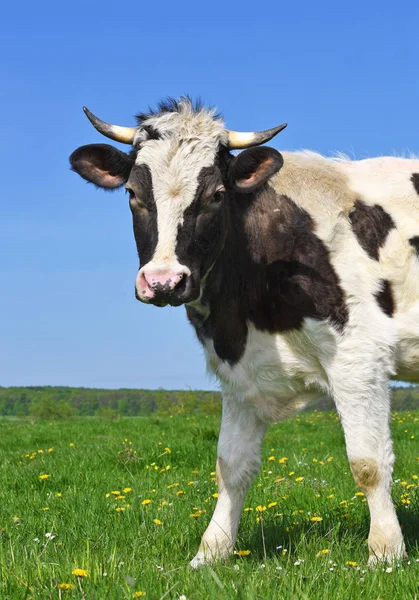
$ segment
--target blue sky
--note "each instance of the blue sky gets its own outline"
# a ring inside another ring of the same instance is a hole
[[[156,308],[142,305],[134,299],[134,280],[138,266],[127,200],[123,192],[105,193],[90,187],[68,169],[68,155],[79,145],[103,141],[80,110],[84,104],[106,121],[134,125],[132,115],[168,95],[192,94],[219,108],[231,129],[265,129],[287,120],[289,127],[271,144],[280,149],[310,148],[326,154],[339,150],[357,158],[385,154],[419,152],[419,2],[411,0],[400,2],[278,2],[138,2],[46,2],[7,3],[2,9],[0,28],[0,109],[2,117],[0,223],[0,385],[59,385],[118,387],[211,388],[215,383],[206,376],[203,354],[181,308]]]

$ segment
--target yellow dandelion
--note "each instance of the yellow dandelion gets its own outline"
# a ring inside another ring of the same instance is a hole
[[[132,488],[126,487],[123,489],[124,494],[125,493],[130,493],[132,490]]]
[[[412,478],[412,479],[417,480],[418,478],[418,476],[417,475],[413,475]]]
[[[334,458],[335,457],[331,456],[327,458],[327,462],[332,462]]]
[[[163,525],[163,524],[160,520],[156,518],[157,519],[153,519],[153,523],[156,525]]]
[[[268,504],[268,508],[272,508],[276,506],[277,504],[277,502],[272,502]]]
[[[244,557],[245,556],[249,556],[251,552],[250,550],[240,550],[233,552],[238,556]]]
[[[169,465],[167,465],[164,470],[167,471],[171,469],[171,466]]]
[[[58,588],[62,590],[71,590],[75,588],[75,587],[73,584],[69,583],[60,583],[59,585],[58,583]]]
[[[247,507],[243,509],[245,510],[243,511],[248,512],[253,511],[253,508],[249,507]]]
[[[324,519],[322,517],[318,516],[312,516],[311,518],[310,516],[310,521],[315,522],[320,522]]]
[[[184,495],[184,491],[183,490],[179,490],[176,494],[179,496]]]
[[[355,496],[360,497],[364,497],[364,493],[360,491],[356,492],[355,491]]]
[[[150,504],[151,502],[151,500],[150,499],[147,499],[143,500],[141,504],[145,506]]]
[[[192,518],[196,519],[200,517],[202,513],[191,513],[190,516],[190,518]]]
[[[300,476],[295,479],[296,482],[300,482],[304,480],[304,479],[305,478]]]
[[[69,443],[70,448],[71,447],[74,447],[74,443],[70,442],[72,443]]]
[[[357,566],[357,562],[355,561],[346,561],[346,565],[353,567]]]
[[[326,498],[330,499],[333,499],[335,497],[333,493],[331,494]]]
[[[275,456],[270,456],[268,459],[268,461],[275,461]]]
[[[287,549],[283,549],[281,553],[281,554],[283,557],[287,555],[288,551]]]
[[[117,496],[121,495],[120,494],[120,491],[118,490],[114,490],[116,491],[111,491],[111,494]]]
[[[192,474],[196,475],[200,473],[199,472],[198,470],[194,470],[193,469]]]
[[[318,557],[325,555],[327,555],[329,553],[329,549],[322,549],[324,550],[320,550],[316,555]]]
[[[284,457],[280,458],[278,462],[281,464],[285,464],[288,460],[288,458],[287,457]]]
[[[88,573],[86,570],[78,568],[77,568],[72,571],[72,574],[78,577],[88,577]]]
[[[54,495],[59,498],[60,497],[62,497],[62,493],[58,492]]]
[[[293,472],[292,470],[290,473],[289,471],[289,476],[291,476],[295,474],[294,470]]]
[[[49,452],[47,453],[53,452],[53,448],[48,448],[47,452]]]
[[[132,598],[136,598],[145,596],[146,594],[146,592],[142,591],[137,591],[133,593],[132,594]]]
[[[117,507],[114,509],[118,512],[123,512],[125,509],[125,507]]]
[[[125,499],[125,496],[123,495],[118,495],[120,496],[116,496],[115,499],[117,500],[121,500]]]
[[[49,511],[49,508],[47,507],[43,507],[42,510],[47,511]]]
[[[256,511],[259,512],[264,512],[267,508],[267,507],[263,505],[259,505],[256,507]]]
[[[39,479],[44,480],[48,479],[49,477],[49,475],[47,474],[41,474],[39,477]]]
[[[214,493],[213,495],[212,493],[212,497],[217,499],[218,497],[218,493]]]
[[[210,475],[211,477],[216,475],[216,472],[210,472]]]

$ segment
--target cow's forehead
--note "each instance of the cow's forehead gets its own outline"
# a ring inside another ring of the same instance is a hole
[[[181,198],[184,209],[192,202],[198,183],[199,174],[204,167],[208,167],[214,164],[219,147],[227,143],[227,133],[222,119],[214,116],[213,111],[206,109],[195,112],[187,105],[178,112],[168,113],[152,116],[145,120],[139,128],[133,143],[139,148],[136,159],[136,165],[144,164],[148,166],[151,172],[155,197],[161,199],[168,196]],[[152,130],[154,135],[149,135]]]

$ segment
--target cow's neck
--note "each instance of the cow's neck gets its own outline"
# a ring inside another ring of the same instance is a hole
[[[212,339],[219,358],[235,363],[242,357],[245,348],[249,322],[257,329],[272,333],[302,329],[306,317],[328,321],[341,331],[347,321],[347,311],[343,292],[339,284],[339,280],[330,262],[327,248],[316,235],[313,221],[309,214],[300,208],[288,197],[277,192],[269,183],[255,194],[234,194],[228,201],[228,231],[224,247],[208,276],[204,284],[196,320],[190,317],[201,340]]]

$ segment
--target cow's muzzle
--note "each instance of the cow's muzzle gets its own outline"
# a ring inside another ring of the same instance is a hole
[[[136,298],[140,301],[158,306],[164,306],[168,304],[177,306],[191,301],[194,288],[190,271],[187,267],[177,264],[169,267],[165,266],[156,266],[150,263],[139,270],[136,280]]]

